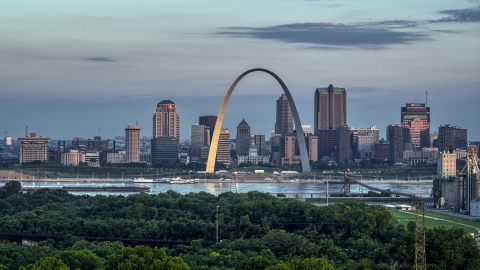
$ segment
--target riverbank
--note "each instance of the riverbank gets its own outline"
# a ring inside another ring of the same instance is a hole
[[[48,178],[44,179],[0,179],[0,183],[11,181],[32,182],[55,182],[88,183],[134,183],[134,179],[92,178]],[[290,183],[294,184],[303,183],[326,183],[326,181],[317,179],[316,180],[312,179],[304,180],[300,179],[296,180],[279,180],[275,181],[257,180],[245,180],[237,181],[233,179],[193,179],[197,183],[266,183],[270,184],[275,183]],[[411,181],[403,180],[363,180],[362,183],[369,184],[419,184],[432,183],[432,180],[409,180]],[[343,184],[343,181],[337,180],[332,180],[328,183],[332,185],[339,184]],[[169,184],[167,183],[153,183],[156,184]]]

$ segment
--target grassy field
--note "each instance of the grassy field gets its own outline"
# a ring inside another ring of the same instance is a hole
[[[480,222],[472,221],[464,219],[436,213],[427,212],[426,217],[425,226],[429,229],[442,226],[447,228],[451,228],[455,227],[462,228],[469,233],[473,233],[477,234],[478,230],[464,225],[469,225],[480,229]],[[411,221],[415,222],[415,218],[414,211],[391,211],[390,213],[397,219],[399,224],[404,224],[405,226]],[[438,219],[431,219],[436,218]]]

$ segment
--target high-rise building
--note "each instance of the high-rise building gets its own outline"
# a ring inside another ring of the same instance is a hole
[[[314,161],[312,162],[318,161],[318,136],[309,134],[307,137],[307,145],[309,156],[309,160]]]
[[[199,124],[210,128],[210,143],[212,139],[213,138],[213,134],[215,127],[217,119],[217,116],[200,116],[199,119]]]
[[[375,144],[379,142],[379,129],[374,126],[367,128],[355,129],[353,126],[349,128],[352,132],[352,140],[353,156],[355,159],[359,159],[370,158],[374,156],[375,148]]]
[[[35,133],[30,133],[30,137],[19,137],[18,140],[20,144],[19,151],[19,163],[29,162],[36,161],[48,161],[48,151],[50,138],[46,137],[37,137]]]
[[[405,107],[401,107],[401,121],[404,133],[403,136],[404,143],[406,144],[405,148],[413,148],[418,149],[424,147],[430,147],[430,107],[428,107],[423,103],[407,103]]]
[[[160,137],[171,137],[175,138],[180,139],[180,118],[177,112],[175,103],[170,100],[161,100],[157,105],[156,111],[153,117],[153,138]]]
[[[375,148],[374,157],[378,159],[382,159],[386,160],[389,159],[389,155],[390,153],[389,149],[390,145],[389,146],[388,142],[383,139],[382,139],[377,143],[375,144]]]
[[[296,165],[300,164],[300,158],[298,142],[296,133],[286,133],[281,136],[280,147],[281,164],[284,166]]]
[[[251,144],[251,138],[250,127],[248,123],[243,119],[238,125],[237,127],[236,142],[236,152],[237,156],[248,156],[250,144]]]
[[[264,156],[265,154],[265,135],[253,135],[253,142],[257,149],[258,156]]]
[[[455,150],[458,149],[463,150],[467,150],[467,129],[461,129],[460,127],[447,124],[440,126],[438,132],[437,144],[439,152],[449,151],[451,149]]]
[[[398,124],[393,124],[395,125],[391,125],[387,126],[387,139],[389,143],[389,158],[393,163],[394,164],[402,164],[403,162],[403,149],[404,151],[403,144],[403,130],[402,126]]]
[[[134,125],[130,125],[125,129],[126,133],[126,162],[128,163],[135,162],[139,162],[140,160],[140,129],[138,126]]]
[[[191,153],[192,157],[200,157],[201,155],[201,148],[210,144],[210,128],[207,127],[203,125],[192,125],[191,128]]]
[[[453,150],[449,151],[441,152],[439,157],[437,161],[437,177],[442,178],[454,177],[456,174],[456,161],[457,157],[455,151]]]
[[[327,157],[333,159],[334,155],[335,155],[336,141],[336,130],[318,130],[316,135],[318,136],[318,159],[322,159],[323,157]]]
[[[341,125],[336,128],[336,159],[337,163],[342,162],[351,161],[352,159],[351,137],[351,132],[348,126],[346,125]]]
[[[278,134],[292,133],[294,124],[293,115],[286,95],[282,94],[276,102],[276,116],[275,129],[275,133]]]
[[[152,162],[168,162],[172,163],[177,161],[179,158],[179,141],[177,138],[169,137],[158,137],[152,139],[151,144],[151,158]]]
[[[345,88],[336,88],[331,85],[327,88],[318,88],[315,90],[314,107],[314,130],[315,134],[318,130],[335,130],[339,126],[346,125],[346,92]]]
[[[218,143],[217,154],[217,162],[222,163],[228,165],[230,164],[230,130],[228,129],[221,129]],[[247,154],[248,156],[248,151]]]

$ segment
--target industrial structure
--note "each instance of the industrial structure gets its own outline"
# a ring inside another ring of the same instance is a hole
[[[471,205],[475,204],[480,195],[480,172],[478,166],[478,161],[477,148],[468,146],[466,165],[462,168],[456,168],[456,157],[455,150],[451,150],[448,152],[441,153],[437,164],[438,172],[437,178],[433,182],[433,197],[436,207],[450,210],[474,216],[480,216],[480,212],[477,206],[473,209]]]

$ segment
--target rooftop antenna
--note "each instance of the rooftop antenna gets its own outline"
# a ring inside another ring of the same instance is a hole
[[[7,138],[7,133],[9,132],[3,131],[5,132],[1,132],[5,134],[4,137]]]
[[[25,137],[28,137],[28,126],[26,126],[25,131]]]
[[[136,122],[136,126],[138,126],[138,119]]]
[[[427,108],[428,104],[428,91],[426,91],[426,103],[425,105]]]

